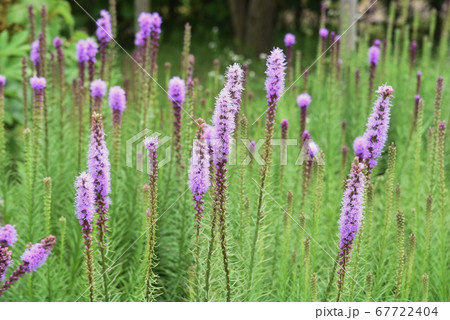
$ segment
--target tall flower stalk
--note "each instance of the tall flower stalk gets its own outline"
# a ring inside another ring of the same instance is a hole
[[[46,87],[46,79],[41,77],[34,76],[30,79],[30,83],[33,90],[33,132],[32,130],[33,138],[33,159],[32,176],[33,182],[36,177],[37,168],[41,151],[40,145],[41,143],[42,127],[44,104],[44,90]]]
[[[14,245],[17,240],[17,233],[14,226],[8,224],[0,227],[0,282],[4,282],[7,269],[12,266],[12,251],[9,249]]]
[[[149,195],[148,204],[148,242],[147,259],[145,283],[145,300],[150,301],[153,297],[154,290],[153,285],[154,280],[153,267],[155,255],[155,245],[156,241],[155,234],[155,225],[157,218],[157,198],[158,168],[157,152],[158,142],[158,138],[154,137],[150,137],[143,141],[148,151],[148,160],[149,186],[148,197]]]
[[[227,170],[228,156],[230,149],[230,141],[235,128],[235,114],[233,108],[233,101],[229,92],[224,88],[219,94],[216,103],[213,119],[213,123],[215,130],[213,150],[215,170],[214,214],[217,218],[220,242],[222,252],[226,283],[226,297],[227,301],[231,301],[231,294],[230,275],[227,248],[226,233],[227,197]]]
[[[122,115],[127,106],[126,92],[119,86],[115,86],[110,88],[109,93],[109,105],[112,111],[113,133],[113,148],[114,152],[113,159],[113,165],[116,177],[118,176],[120,158],[121,138]]]
[[[92,81],[90,85],[90,90],[91,96],[93,100],[93,112],[97,113],[101,112],[103,96],[104,97],[106,93],[106,84],[103,80],[99,79]]]
[[[177,161],[179,168],[184,168],[184,165],[182,157],[181,133],[182,117],[182,107],[185,100],[185,84],[183,80],[179,77],[174,77],[169,81],[168,88],[168,96],[172,104],[174,119],[173,123],[174,129],[174,146],[176,151],[176,155]]]
[[[308,108],[312,101],[311,96],[307,93],[301,93],[297,98],[297,103],[300,109],[300,141],[303,141],[302,136],[306,129],[306,122],[307,112]],[[301,146],[303,144],[300,144],[300,148]]]
[[[95,208],[98,218],[96,222],[97,226],[101,258],[102,273],[104,290],[104,299],[109,302],[107,269],[106,260],[106,253],[107,247],[106,234],[108,230],[107,223],[108,217],[107,215],[110,203],[109,195],[111,191],[110,180],[110,169],[109,154],[105,140],[105,134],[103,128],[102,115],[94,112],[92,118],[90,141],[87,166],[89,175],[92,177],[94,184]]]
[[[204,197],[210,186],[210,156],[207,145],[204,139],[204,122],[199,118],[200,127],[197,132],[193,145],[189,174],[189,186],[191,190],[194,203],[196,222],[196,241],[198,244],[201,225],[201,220],[203,216],[204,204]]]
[[[100,45],[100,59],[101,63],[100,74],[100,78],[105,79],[106,72],[106,68],[108,57],[108,44],[114,35],[112,35],[111,16],[107,10],[100,10],[100,17],[97,21],[97,26],[96,35],[99,41]]]
[[[44,264],[51,252],[51,250],[54,246],[56,239],[53,235],[49,235],[40,242],[41,243],[34,244],[27,248],[21,258],[22,262],[16,270],[12,273],[7,281],[3,285],[0,289],[0,296],[7,290],[21,277],[28,273],[30,274],[37,270],[42,264]]]
[[[89,287],[89,298],[91,302],[94,301],[94,282],[92,250],[92,232],[93,228],[92,223],[94,212],[94,200],[95,196],[94,191],[94,182],[91,176],[85,172],[82,172],[77,178],[75,184],[76,193],[75,202],[75,213],[81,227],[82,236],[83,236],[85,260],[86,266],[87,279]]]
[[[284,42],[286,49],[287,64],[288,72],[288,79],[291,84],[293,80],[293,71],[294,73],[293,66],[293,46],[295,45],[296,41],[295,35],[291,33],[287,33],[284,38]]]
[[[267,94],[266,94],[268,106],[266,111],[265,138],[263,157],[264,163],[260,170],[261,175],[260,188],[257,211],[255,231],[252,243],[249,268],[249,288],[251,288],[252,284],[256,250],[259,234],[260,226],[264,217],[263,210],[263,194],[265,190],[266,179],[269,173],[272,154],[272,149],[271,140],[273,136],[274,127],[277,104],[280,97],[284,90],[286,61],[282,49],[276,48],[272,50],[266,61],[267,68],[266,72],[267,78],[265,83]]]
[[[369,72],[369,77],[368,98],[368,102],[370,106],[370,104],[372,100],[374,82],[376,74],[376,69],[379,62],[380,53],[380,49],[378,43],[374,43],[369,49],[368,54],[369,58],[368,59],[370,69]]]
[[[364,190],[366,178],[363,171],[364,169],[364,164],[359,162],[358,156],[357,158],[356,156],[351,168],[348,180],[346,182],[346,188],[343,196],[340,223],[340,250],[339,254],[338,287],[338,292],[337,301],[340,301],[341,296],[344,286],[345,275],[349,264],[350,256],[353,246],[353,242],[360,228],[361,224],[364,201]]]
[[[88,68],[88,80],[90,84],[93,80],[94,82],[95,73],[95,69],[96,57],[98,50],[98,45],[93,39],[89,38],[85,40],[86,52]]]
[[[390,86],[380,86],[377,91],[378,97],[374,105],[372,113],[369,117],[366,131],[363,136],[366,144],[365,149],[366,154],[365,159],[367,172],[369,175],[377,163],[377,159],[380,157],[387,140],[390,118],[390,106],[391,108],[390,99],[392,98],[393,88]]]

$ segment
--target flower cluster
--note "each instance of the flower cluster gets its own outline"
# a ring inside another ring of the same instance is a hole
[[[101,10],[100,13],[100,17],[97,21],[97,26],[96,35],[100,43],[109,43],[112,38],[111,16],[110,16],[109,12],[105,10]]]
[[[241,95],[244,88],[243,86],[244,76],[244,72],[241,66],[237,62],[227,68],[226,77],[227,80],[225,85],[225,89],[229,92],[232,103],[232,111],[236,117],[239,112],[241,101]]]
[[[54,236],[50,235],[42,240],[40,243],[34,244],[27,248],[21,257],[21,259],[24,263],[26,268],[25,267],[26,272],[30,273],[36,271],[47,259],[50,254],[53,247],[55,243],[56,239]]]

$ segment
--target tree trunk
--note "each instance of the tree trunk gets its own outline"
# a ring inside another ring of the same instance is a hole
[[[356,4],[357,0],[340,0],[340,32],[341,34],[346,31],[345,35],[343,37],[343,43],[345,47],[348,51],[354,51],[356,44],[357,26],[356,22],[351,28],[350,25],[357,19]]]
[[[276,15],[276,10],[277,2],[273,0],[250,0],[246,22],[247,22],[245,40],[245,45],[253,48],[257,53],[266,52],[271,48],[274,25],[274,19]]]
[[[134,0],[134,12],[135,20],[134,20],[137,27],[137,20],[141,12],[149,12],[150,10],[150,0]]]
[[[240,45],[243,44],[245,39],[246,19],[248,4],[248,0],[228,0],[230,10],[232,25],[235,37],[238,39]]]

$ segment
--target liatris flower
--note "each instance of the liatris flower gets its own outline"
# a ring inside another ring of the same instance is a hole
[[[367,145],[367,141],[364,136],[360,136],[355,139],[353,143],[353,147],[355,155],[358,157],[360,162],[361,162],[368,157]]]
[[[160,14],[156,12],[151,14],[150,28],[151,48],[151,56],[150,75],[153,76],[155,72],[155,70],[157,66],[157,56],[161,31],[162,18],[161,18]],[[151,81],[150,83],[150,87],[149,88],[151,93],[152,83]]]
[[[142,48],[146,47],[148,43],[148,39],[150,35],[151,29],[151,24],[152,16],[151,14],[146,12],[141,12],[138,18],[138,22],[140,29],[136,34],[135,39],[135,45]],[[144,49],[142,51],[145,53]]]
[[[109,96],[109,104],[113,114],[113,124],[114,146],[114,160],[116,169],[115,172],[118,173],[118,167],[120,156],[120,150],[121,130],[122,114],[126,107],[126,93],[122,88],[118,86],[110,87]]]
[[[12,260],[11,255],[12,257],[12,251],[6,246],[0,246],[0,282],[3,282],[5,279],[6,272],[8,268],[8,267],[12,266]],[[1,292],[0,290],[0,294],[1,296]]]
[[[300,108],[300,132],[301,134],[305,131],[306,127],[306,122],[307,112],[308,108],[312,101],[311,96],[307,93],[301,93],[297,98],[297,103]]]
[[[96,57],[98,50],[98,45],[93,39],[89,38],[85,40],[85,47],[88,65],[88,71],[89,79],[88,77],[89,82],[92,82],[94,78],[95,74],[95,67]]]
[[[180,167],[183,168],[181,148],[181,134],[182,106],[184,102],[185,98],[185,84],[183,80],[179,77],[174,77],[169,81],[168,88],[168,96],[172,104],[174,119],[173,126],[174,124],[174,145],[176,149],[177,153],[177,161]]]
[[[0,228],[0,281],[4,281],[6,272],[8,267],[12,266],[12,261],[11,257],[12,253],[9,248],[13,246],[17,240],[17,233],[14,226],[8,224]],[[0,293],[1,296],[1,290]]]
[[[255,254],[259,232],[259,228],[263,215],[262,208],[263,196],[263,192],[265,192],[265,181],[270,167],[272,152],[271,140],[273,136],[273,129],[276,112],[277,102],[284,90],[285,78],[285,70],[286,66],[285,57],[281,49],[275,47],[267,58],[266,66],[267,65],[266,73],[267,77],[265,83],[267,94],[268,104],[265,128],[265,140],[263,160],[264,160],[264,164],[261,169],[261,177],[260,190],[257,213],[256,225],[251,254],[249,273],[250,278],[249,280],[250,288],[252,283]]]
[[[107,54],[107,46],[113,36],[112,34],[111,19],[109,12],[105,10],[100,10],[100,17],[97,21],[97,26],[96,34],[100,44],[100,56],[101,64],[100,77],[103,78],[105,77],[105,73]]]
[[[91,176],[85,172],[82,172],[77,178],[75,184],[76,193],[75,204],[75,213],[81,226],[83,238],[84,238],[86,267],[87,276],[90,294],[90,301],[92,302],[94,298],[93,260],[92,259],[92,239],[91,235],[93,230],[92,223],[94,211],[94,184]]]
[[[94,111],[98,113],[101,112],[102,102],[102,100],[106,93],[106,84],[103,80],[99,79],[92,81],[90,85],[91,96],[93,100]]]
[[[370,105],[372,98],[372,94],[374,81],[376,74],[376,68],[379,62],[380,51],[379,46],[375,45],[374,45],[369,48],[368,55],[368,60],[370,68],[369,75],[369,94],[368,92],[369,103]]]
[[[40,55],[39,40],[35,40],[31,45],[30,57],[30,61],[32,62],[36,69],[36,72],[41,69],[39,67],[40,59]]]
[[[203,198],[210,186],[210,156],[207,145],[204,139],[204,122],[199,118],[200,127],[197,132],[196,138],[193,145],[189,174],[189,186],[191,190],[193,199],[195,203],[197,229],[201,227],[201,218],[203,217],[204,203]],[[199,231],[197,230],[197,241],[199,236]]]
[[[338,282],[339,288],[337,301],[339,301],[344,285],[344,280],[348,265],[352,248],[353,242],[359,230],[361,224],[364,201],[364,197],[365,177],[363,172],[364,168],[364,164],[359,162],[359,158],[355,158],[350,171],[349,178],[346,183],[346,189],[343,196],[340,223],[340,241],[339,264],[340,268],[338,271],[339,277]]]
[[[390,115],[390,106],[391,108],[390,99],[392,98],[393,88],[390,86],[385,85],[378,88],[377,93],[379,96],[374,105],[372,113],[369,118],[367,124],[367,128],[364,137],[366,139],[367,147],[367,158],[365,159],[369,173],[376,166],[378,157],[380,156],[386,142],[389,127]]]
[[[100,43],[109,43],[113,35],[112,34],[111,21],[111,17],[108,11],[106,10],[101,10],[100,13],[100,17],[97,21],[97,26],[96,35]]]
[[[123,111],[126,109],[126,94],[124,90],[120,87],[119,86],[115,86],[110,88],[109,95],[109,103],[111,110],[112,108],[113,116],[113,124],[116,125],[120,125],[121,123]]]
[[[34,155],[34,161],[37,161],[37,157],[39,150],[40,139],[42,124],[42,117],[44,106],[44,90],[46,86],[46,78],[34,76],[30,79],[30,83],[33,90],[33,122],[34,128],[33,132],[34,138],[34,147],[36,152]]]
[[[305,203],[307,195],[308,195],[309,191],[310,182],[313,163],[315,157],[319,151],[319,147],[314,141],[310,140],[309,132],[305,131],[304,135],[303,145],[307,146],[306,152],[306,163],[304,167],[303,174],[303,184],[301,204],[301,208],[304,208]]]
[[[76,45],[76,55],[78,63],[78,67],[79,77],[80,88],[78,89],[82,90],[84,88],[85,70],[85,65],[89,58],[87,54],[86,45],[86,40],[79,40]]]
[[[226,166],[228,161],[229,147],[231,138],[235,128],[233,105],[233,101],[228,91],[224,87],[221,91],[216,101],[216,105],[213,116],[213,124],[215,128],[215,142],[213,147],[214,153],[214,162],[216,170],[215,175],[214,214],[218,217],[220,239],[222,251],[226,281],[227,301],[230,301],[231,297],[230,276],[228,262],[228,258],[226,246],[226,222],[227,182],[227,170]]]
[[[155,223],[157,219],[157,193],[158,171],[157,149],[159,141],[157,137],[148,137],[143,141],[148,151],[148,161],[149,166],[148,170],[149,176],[149,185],[148,196],[149,194],[148,205],[149,225],[147,261],[147,270],[145,282],[146,288],[145,298],[148,302],[153,291],[152,284],[152,271],[154,254],[155,238]]]
[[[411,71],[414,66],[414,63],[416,59],[417,51],[417,49],[418,45],[416,41],[412,41],[410,47],[410,69]]]
[[[238,115],[240,109],[241,101],[241,95],[243,90],[244,72],[241,66],[237,62],[227,68],[226,77],[227,80],[225,85],[225,89],[229,92],[232,103],[232,111],[235,117]]]
[[[284,38],[284,42],[286,49],[287,62],[289,73],[290,80],[292,81],[292,75],[293,71],[292,66],[292,58],[293,54],[292,54],[294,43],[295,45],[296,40],[295,35],[294,35],[291,33],[287,33]]]
[[[3,245],[9,246],[13,246],[17,240],[17,231],[16,231],[14,226],[9,224],[0,227],[0,245],[5,246]]]
[[[416,95],[420,94],[421,80],[422,72],[420,71],[418,71],[416,77],[417,78],[416,85]]]
[[[105,300],[108,301],[109,299],[108,293],[106,257],[106,248],[107,244],[105,238],[108,230],[107,223],[108,218],[107,214],[110,202],[109,195],[111,191],[110,180],[110,172],[109,153],[105,141],[105,135],[103,129],[102,118],[101,114],[94,112],[92,116],[92,123],[87,165],[89,174],[92,178],[94,182],[95,202],[95,208],[98,215],[98,218],[96,223],[98,227],[98,235],[102,262],[103,282],[104,286]]]
[[[0,289],[0,296],[16,282],[19,278],[23,276],[27,273],[31,273],[37,270],[47,259],[51,252],[56,240],[54,236],[50,235],[45,238],[39,243],[32,245],[26,249],[24,253],[21,258],[22,259],[22,263],[11,275],[8,280],[3,285]]]

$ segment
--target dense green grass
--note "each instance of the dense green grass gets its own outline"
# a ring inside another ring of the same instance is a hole
[[[249,288],[248,274],[259,190],[259,165],[254,162],[248,166],[229,165],[228,217],[227,224],[232,288],[231,301],[335,301],[337,292],[334,261],[338,252],[340,203],[343,191],[343,181],[349,170],[353,155],[351,148],[354,138],[362,134],[375,97],[368,99],[368,72],[367,53],[369,38],[362,36],[356,52],[342,52],[343,62],[339,80],[332,71],[329,53],[321,58],[322,74],[318,73],[316,63],[309,71],[307,90],[313,98],[308,115],[307,128],[325,155],[325,167],[315,165],[305,206],[301,207],[303,167],[295,165],[299,146],[289,146],[283,182],[280,183],[280,149],[275,145],[268,187],[264,193],[264,218],[257,246],[253,283]],[[362,231],[356,240],[346,278],[342,301],[394,301],[400,251],[405,253],[399,301],[422,301],[427,293],[429,301],[448,301],[448,216],[445,209],[448,204],[448,162],[445,171],[445,196],[441,193],[437,151],[430,154],[432,139],[426,134],[433,123],[436,78],[440,75],[449,76],[448,55],[430,52],[439,46],[426,41],[420,43],[417,62],[409,69],[409,38],[397,37],[388,47],[388,53],[378,67],[375,85],[388,84],[395,89],[388,143],[371,180],[374,190],[372,204],[368,198]],[[18,142],[21,148],[13,157],[8,147],[8,174],[2,181],[2,222],[16,225],[20,240],[13,248],[14,268],[20,263],[20,256],[28,243],[40,241],[46,234],[43,178],[49,176],[53,182],[50,232],[57,236],[57,244],[45,265],[32,275],[27,275],[1,297],[2,301],[87,301],[88,295],[80,227],[74,213],[74,181],[78,173],[78,118],[68,75],[65,102],[67,112],[60,129],[59,85],[49,77],[47,92],[48,128],[48,167],[43,156],[39,163],[33,208],[29,210],[31,196],[27,190],[24,127],[8,132],[8,137]],[[120,49],[116,50],[117,62],[109,85],[128,86],[128,106],[124,114],[119,171],[113,173],[108,242],[108,278],[111,299],[115,301],[141,301],[144,297],[144,261],[146,254],[147,225],[142,187],[149,177],[136,169],[135,160],[137,150],[133,150],[133,166],[126,166],[126,141],[143,130],[142,106],[135,96],[142,89],[139,80],[150,81]],[[195,231],[193,202],[187,184],[187,169],[180,170],[174,160],[159,168],[157,243],[153,299],[159,301],[204,301],[205,263],[210,237],[212,191],[208,192],[200,244],[200,265],[195,265],[193,260]],[[248,140],[263,140],[266,103],[264,87],[263,60],[252,61],[241,112],[248,120]],[[195,76],[200,79],[195,91],[195,118],[201,117],[210,123],[215,97],[222,86],[222,77],[215,87],[215,76],[206,73],[213,68],[213,57],[193,47],[192,52],[197,55]],[[279,122],[285,117],[289,120],[288,138],[297,139],[299,135],[299,111],[294,98],[303,91],[304,76],[292,85],[287,80],[285,92],[278,104],[275,138],[280,138]],[[172,109],[165,93],[156,85],[145,128],[172,137]],[[220,247],[216,241],[212,257],[210,301],[224,301],[226,292]],[[416,73],[419,69],[423,73],[420,93],[424,101],[423,126],[410,135],[414,106]],[[181,42],[171,50],[161,49],[158,82],[166,89],[168,77],[162,62],[168,61],[179,71]],[[189,164],[189,152],[196,124],[183,112],[183,161]],[[81,171],[85,170],[89,131],[88,104],[84,105]],[[102,109],[108,146],[112,158],[112,115],[105,98]],[[96,300],[103,300],[102,282],[97,245],[94,238]],[[391,183],[387,171],[388,147],[391,143],[396,146],[396,162]],[[431,239],[426,239],[426,199],[430,193],[433,198],[431,217]],[[441,120],[449,118],[448,79],[445,78]],[[405,219],[404,238],[397,236],[397,210],[402,210]],[[238,165],[247,155],[238,139],[237,154],[233,151],[230,157],[236,156]],[[411,233],[417,235],[414,257],[408,244]],[[170,140],[159,148],[160,162],[171,145]],[[350,146],[349,156],[342,164],[342,145]],[[66,56],[74,56],[74,42],[65,48]],[[75,61],[68,59],[68,74],[74,75]],[[361,78],[359,89],[355,88],[355,72],[358,68]],[[426,272],[429,278],[428,293],[424,291],[423,276]],[[288,208],[287,191],[293,192],[293,206]],[[228,59],[222,57],[220,75],[224,72]],[[409,264],[413,260],[411,276],[408,281]],[[427,255],[425,246],[428,240],[431,244]],[[244,138],[240,127],[237,138]],[[342,121],[346,121],[346,131],[342,130]],[[310,66],[303,62],[300,71]],[[437,164],[431,173],[432,160]],[[369,273],[374,281],[366,281]]]

